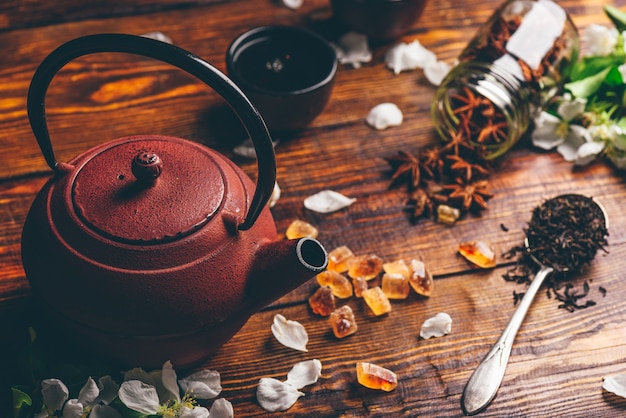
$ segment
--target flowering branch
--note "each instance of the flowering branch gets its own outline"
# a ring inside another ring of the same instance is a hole
[[[550,101],[536,118],[532,139],[534,145],[543,149],[556,149],[566,160],[578,165],[585,165],[602,156],[606,157],[619,169],[626,169],[626,52],[625,48],[626,28],[626,14],[611,6],[605,6],[605,12],[615,27],[592,24],[584,32],[583,41],[588,48],[588,53],[574,64],[564,86],[563,93]]]

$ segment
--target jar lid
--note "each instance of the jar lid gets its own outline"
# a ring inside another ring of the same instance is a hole
[[[187,235],[198,229],[215,216],[224,198],[225,191],[223,174],[209,150],[196,144],[181,139],[168,137],[144,137],[130,137],[123,141],[113,141],[110,147],[103,148],[79,167],[72,186],[72,201],[78,217],[97,233],[117,241],[134,244],[151,244],[171,241]]]

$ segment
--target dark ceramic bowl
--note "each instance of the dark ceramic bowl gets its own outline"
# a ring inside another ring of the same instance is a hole
[[[330,97],[337,67],[337,59],[335,51],[325,39],[315,33],[304,28],[289,26],[266,26],[253,29],[238,36],[229,46],[226,56],[226,63],[228,75],[242,90],[259,111],[271,132],[299,130],[306,126],[321,113]]]
[[[351,30],[367,35],[370,40],[389,41],[404,35],[413,25],[421,15],[426,4],[427,0],[331,0],[333,16],[340,24]]]

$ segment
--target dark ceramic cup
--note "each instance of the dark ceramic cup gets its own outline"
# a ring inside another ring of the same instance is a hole
[[[426,4],[427,0],[331,0],[333,16],[340,24],[351,30],[367,35],[369,39],[381,41],[390,41],[403,35],[408,31],[421,15]]]
[[[230,44],[226,56],[226,64],[229,77],[240,87],[260,113],[271,132],[293,131],[305,127],[322,112],[330,97],[337,68],[337,59],[335,51],[325,39],[310,30],[293,26],[265,26],[253,29],[240,35]]]

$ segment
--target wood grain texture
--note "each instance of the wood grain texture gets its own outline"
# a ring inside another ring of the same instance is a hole
[[[606,208],[610,219],[609,254],[601,254],[574,283],[590,282],[595,306],[572,313],[558,308],[558,302],[540,292],[516,340],[507,372],[496,399],[481,416],[498,417],[592,416],[615,417],[626,415],[626,400],[601,390],[603,376],[626,372],[626,213],[622,210],[626,195],[625,175],[602,162],[576,170],[557,154],[537,151],[524,139],[495,168],[489,184],[495,196],[488,201],[489,209],[478,215],[468,215],[451,228],[425,220],[412,223],[404,207],[408,193],[401,187],[390,187],[390,172],[385,157],[437,143],[428,111],[434,92],[419,70],[395,75],[384,66],[383,57],[390,44],[373,45],[374,60],[359,69],[340,66],[330,103],[308,128],[280,139],[276,152],[281,199],[272,210],[280,237],[296,217],[319,227],[319,239],[329,249],[346,244],[357,254],[376,253],[386,261],[421,256],[435,276],[435,294],[427,299],[412,294],[406,301],[393,302],[393,311],[385,317],[374,317],[358,298],[345,301],[354,308],[359,326],[358,333],[340,341],[332,335],[327,319],[312,315],[306,301],[318,284],[310,281],[250,318],[244,328],[203,366],[221,372],[224,397],[233,403],[237,417],[284,416],[304,417],[461,416],[460,396],[467,379],[502,331],[514,309],[513,292],[523,292],[524,286],[503,281],[502,275],[513,263],[500,257],[497,268],[484,271],[473,268],[456,253],[459,241],[479,239],[493,243],[499,254],[520,243],[533,206],[550,197],[573,191],[598,198]],[[25,2],[7,1],[0,8],[0,42],[4,52],[0,65],[0,316],[3,370],[12,370],[15,328],[36,311],[20,260],[20,237],[27,210],[50,174],[28,125],[25,97],[33,72],[44,57],[61,43],[82,35],[101,32],[145,33],[158,30],[170,36],[176,44],[203,57],[224,71],[224,54],[232,38],[249,28],[269,24],[304,25],[334,41],[340,31],[332,21],[328,1],[308,0],[295,12],[269,0],[194,1],[140,0],[131,3],[109,0],[90,6],[72,0],[60,4],[33,0]],[[257,164],[233,155],[231,148],[245,137],[232,111],[209,87],[165,64],[128,54],[97,54],[72,61],[55,77],[47,97],[49,127],[58,158],[64,162],[97,144],[118,137],[143,133],[179,136],[203,143],[226,153],[254,179]],[[420,19],[402,41],[417,40],[450,63],[479,26],[501,2],[497,0],[431,1]],[[255,400],[256,385],[261,377],[283,378],[294,363],[313,358],[322,360],[323,376],[286,414],[266,414]],[[273,316],[278,313],[305,324],[310,337],[308,354],[280,347],[269,331]],[[398,372],[400,384],[391,394],[365,389],[356,383],[355,362],[370,361]],[[325,216],[303,209],[303,198],[327,187],[358,199],[350,208]],[[601,9],[606,3],[626,8],[626,1],[561,0],[580,30],[593,23],[609,24]],[[404,112],[402,126],[377,132],[363,122],[370,108],[382,102],[395,102]],[[421,322],[439,312],[448,312],[454,320],[451,335],[427,341],[419,338]],[[0,375],[0,400],[5,401],[7,377]]]

